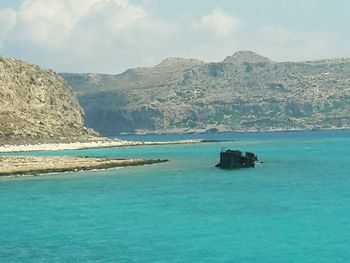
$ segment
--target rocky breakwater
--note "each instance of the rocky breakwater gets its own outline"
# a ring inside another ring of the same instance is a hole
[[[84,113],[72,91],[66,82],[52,70],[43,69],[38,66],[10,58],[4,57],[0,57],[0,145],[3,144],[48,142],[75,141],[95,140],[99,135],[92,130],[84,127],[83,116]]]
[[[87,170],[101,169],[105,169],[118,167],[135,166],[150,164],[163,163],[169,160],[163,160],[127,159],[102,158],[88,157],[62,156],[15,156],[4,156],[0,158],[0,176],[36,175],[40,174]]]

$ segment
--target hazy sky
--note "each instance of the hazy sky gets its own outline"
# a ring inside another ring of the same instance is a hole
[[[296,61],[335,57],[350,57],[350,1],[344,0],[191,0],[0,0],[0,54],[32,62],[44,67],[48,67],[60,72],[87,72],[118,73],[130,67],[155,65],[165,58],[170,56],[198,58],[207,61],[219,61],[239,50],[252,50],[277,61]]]

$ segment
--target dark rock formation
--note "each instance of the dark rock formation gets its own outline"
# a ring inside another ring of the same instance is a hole
[[[237,150],[228,150],[224,151],[223,149],[220,154],[220,162],[215,166],[224,169],[245,168],[255,167],[255,164],[258,160],[257,156],[253,153],[249,152],[246,152],[244,156],[241,151]]]

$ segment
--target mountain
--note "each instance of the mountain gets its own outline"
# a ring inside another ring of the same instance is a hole
[[[74,94],[64,79],[63,79],[51,70],[45,70],[35,65],[6,57],[0,57],[0,144],[13,143],[19,143],[60,141],[81,140],[96,137],[97,133],[84,127],[83,123],[83,111],[78,102]]]
[[[232,63],[236,64],[249,63],[264,63],[271,62],[268,58],[261,56],[258,54],[254,52],[250,51],[239,51],[230,56],[229,56],[225,59],[224,59],[223,63]]]
[[[62,73],[61,76],[67,80],[77,94],[82,94],[93,93],[101,91],[109,91],[134,89],[151,87],[158,85],[163,85],[166,83],[176,82],[181,77],[183,72],[195,66],[205,64],[203,61],[194,59],[172,58],[167,58],[155,67],[142,67],[129,69],[122,73],[117,75],[101,74],[94,74],[88,73],[82,74]]]
[[[203,131],[208,129],[249,131],[264,130],[316,129],[337,128],[350,128],[350,59],[330,59],[301,62],[276,62],[250,51],[239,51],[221,62],[213,63],[206,63],[197,60],[181,59],[167,59],[155,67],[130,69],[118,75],[84,74],[61,74],[78,94],[78,98],[86,113],[86,124],[104,134],[111,135],[123,132],[158,132]]]

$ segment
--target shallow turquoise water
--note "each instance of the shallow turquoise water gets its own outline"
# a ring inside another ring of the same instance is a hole
[[[235,134],[221,134],[209,135],[219,139],[240,139],[233,142],[208,143],[196,145],[187,145],[117,148],[58,152],[62,154],[125,157],[168,158],[171,162],[165,164],[100,171],[69,173],[51,176],[0,179],[0,262],[310,262],[350,262],[350,132],[299,133],[250,134],[240,137]],[[264,163],[253,169],[226,171],[213,168],[217,161],[222,146],[256,152]]]

